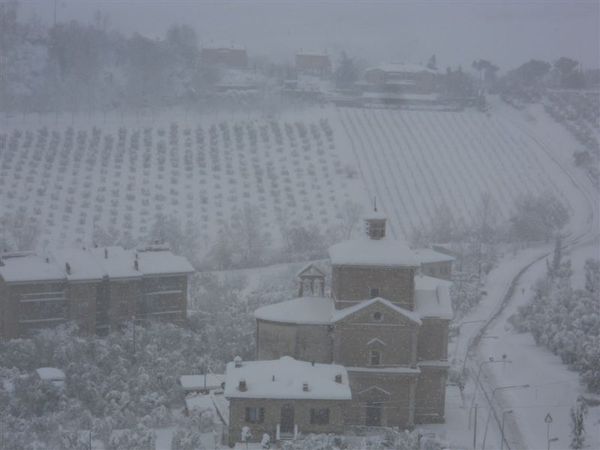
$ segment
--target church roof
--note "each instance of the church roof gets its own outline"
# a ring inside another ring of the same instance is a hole
[[[239,368],[234,361],[227,364],[224,397],[229,398],[293,399],[308,399],[351,400],[351,393],[347,371],[342,365],[314,363],[299,361],[287,355],[277,360],[255,361],[243,361]],[[240,380],[245,382],[245,390],[240,390]],[[341,382],[336,382],[336,375],[341,375]],[[307,390],[304,389],[303,385],[307,383]]]
[[[415,277],[415,312],[422,318],[429,317],[433,317],[451,320],[453,316],[452,304],[449,289],[452,283],[448,281],[428,276],[419,275]]]
[[[365,266],[412,267],[418,267],[420,262],[414,253],[404,241],[393,239],[388,237],[381,239],[371,239],[365,237],[360,239],[348,240],[334,245],[329,248],[329,255],[333,265]]]
[[[416,324],[421,325],[421,321],[418,315],[414,312],[398,306],[386,299],[379,297],[364,301],[363,301],[352,306],[338,310],[334,310],[332,317],[332,322],[336,322],[345,318],[363,309],[376,303],[382,304],[402,315]]]
[[[439,252],[429,248],[422,248],[420,249],[415,249],[414,252],[420,262],[423,263],[448,262],[453,261],[457,259],[452,256]]]
[[[332,312],[334,308],[332,299],[325,297],[300,297],[294,299],[258,308],[254,313],[255,318],[268,321],[300,324],[325,325],[331,323]]]

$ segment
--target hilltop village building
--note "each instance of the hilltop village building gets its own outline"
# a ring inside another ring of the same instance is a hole
[[[2,254],[0,258],[0,337],[7,339],[25,336],[35,330],[74,320],[83,334],[105,334],[129,320],[154,318],[182,323],[186,318],[187,310],[188,276],[194,270],[186,258],[175,255],[167,248],[162,246],[152,246],[137,250],[126,250],[115,246],[99,248],[59,250],[46,257],[26,252]]]
[[[419,257],[404,243],[386,236],[386,217],[376,212],[366,219],[367,237],[335,244],[329,250],[332,268],[330,296],[325,295],[325,274],[312,264],[299,273],[299,298],[259,308],[256,312],[257,361],[247,362],[237,359],[226,367],[225,396],[230,400],[229,439],[234,442],[244,427],[249,427],[254,437],[259,439],[264,432],[279,439],[309,432],[339,433],[349,426],[410,427],[417,423],[442,422],[444,417],[447,370],[448,325],[452,315],[448,281],[422,274]]]

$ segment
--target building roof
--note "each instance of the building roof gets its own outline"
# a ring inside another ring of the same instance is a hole
[[[180,383],[182,387],[185,391],[191,391],[207,389],[213,389],[220,388],[222,383],[225,381],[225,374],[214,374],[210,373],[203,375],[184,375],[180,377]]]
[[[44,258],[38,255],[28,252],[13,253],[6,253],[1,255],[0,264],[0,276],[6,282],[47,281],[61,281],[65,280],[65,275],[64,270],[51,262],[50,258]]]
[[[415,311],[421,318],[432,317],[450,320],[453,316],[452,304],[449,289],[452,283],[448,281],[428,276],[419,275],[415,277]]]
[[[364,237],[359,239],[349,240],[334,245],[329,248],[329,255],[333,265],[368,266],[386,266],[417,267],[421,264],[413,252],[404,241],[398,240],[388,237],[377,240]]]
[[[382,304],[402,315],[411,321],[419,325],[421,325],[420,317],[414,312],[398,306],[386,299],[379,297],[378,297],[358,303],[349,307],[334,311],[332,315],[332,321],[336,322],[345,318],[363,309],[376,303]]]
[[[447,254],[441,253],[429,248],[422,248],[420,249],[415,249],[414,252],[417,258],[422,263],[449,262],[454,261],[456,258]]]
[[[313,363],[296,360],[288,355],[277,360],[255,361],[242,362],[240,367],[235,367],[235,362],[227,363],[226,376],[225,397],[230,398],[292,399],[316,399],[339,400],[351,400],[351,393],[347,371],[342,365]],[[239,385],[242,380],[246,382],[246,391],[239,391]],[[341,375],[341,384],[335,381],[336,375]],[[305,382],[308,386],[308,390],[302,389]]]
[[[57,368],[51,367],[44,367],[36,369],[36,372],[41,379],[46,381],[63,380],[66,378],[65,373],[61,370]]]
[[[174,255],[168,248],[156,246],[137,250],[126,250],[117,246],[89,249],[63,249],[57,250],[47,257],[43,257],[30,252],[8,253],[1,255],[0,276],[6,282],[59,281],[71,281],[100,280],[106,276],[110,278],[137,278],[145,275],[174,274],[181,274],[192,273],[194,269],[185,257]],[[137,269],[135,264],[137,258]]]
[[[332,320],[332,314],[334,309],[332,299],[325,297],[301,297],[259,308],[254,312],[255,318],[263,320],[277,322],[312,325],[323,325],[330,324]]]
[[[98,262],[95,256],[89,251],[81,249],[61,249],[53,252],[53,261],[64,271],[63,274],[69,281],[88,280],[99,280],[103,278],[105,273],[102,267]],[[67,263],[69,265],[70,273],[67,273],[66,268]]]
[[[440,313],[444,319],[449,314],[452,318],[452,313],[448,295],[447,300],[443,294],[439,294],[440,301],[438,301],[437,286],[416,291],[416,300],[417,306],[415,311],[410,311],[394,304],[387,299],[377,298],[366,300],[349,307],[337,310],[335,309],[333,299],[326,297],[302,297],[262,307],[256,310],[254,314],[257,319],[262,320],[282,323],[306,325],[330,325],[375,303],[380,303],[418,324],[421,324],[421,318],[433,316]],[[438,281],[445,283],[443,279]]]
[[[383,63],[378,66],[370,68],[366,70],[372,70],[376,69],[381,70],[385,72],[398,73],[420,73],[425,72],[433,74],[439,73],[438,71],[422,65],[409,63],[392,62],[390,63]]]
[[[168,274],[193,273],[194,269],[185,257],[174,254],[166,248],[158,248],[149,247],[137,251],[137,255],[139,262],[139,270],[145,275]],[[135,252],[131,251],[133,258]]]
[[[108,246],[90,249],[105,274],[110,278],[132,278],[141,277],[142,273],[134,268],[134,256],[132,252],[117,246]]]

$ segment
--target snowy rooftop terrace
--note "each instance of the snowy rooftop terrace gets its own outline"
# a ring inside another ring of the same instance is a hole
[[[302,297],[262,307],[256,310],[254,314],[257,319],[274,322],[310,325],[327,325],[332,324],[363,308],[368,306],[375,302],[379,302],[396,311],[413,321],[420,324],[422,318],[432,318],[451,319],[453,315],[451,301],[449,293],[450,282],[440,279],[420,275],[415,277],[415,310],[411,311],[397,306],[385,299],[379,298],[367,300],[350,307],[339,310],[335,310],[333,298],[325,297]]]
[[[114,246],[90,249],[63,249],[57,250],[45,256],[25,252],[4,254],[0,255],[0,277],[6,282],[55,281],[74,281],[99,280],[106,276],[110,278],[136,278],[148,275],[171,274],[183,274],[192,273],[194,269],[186,258],[173,254],[168,248],[161,246],[154,246],[136,250],[126,250],[120,247]]]
[[[350,400],[351,396],[347,371],[343,366],[332,364],[324,364],[299,361],[286,355],[278,360],[231,362],[227,364],[226,375],[225,398],[296,399],[311,399]],[[341,376],[337,382],[335,376]]]

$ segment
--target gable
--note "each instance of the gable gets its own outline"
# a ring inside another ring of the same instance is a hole
[[[391,398],[391,393],[377,386],[372,386],[362,391],[357,393],[356,396],[359,401],[366,402],[380,402],[389,401]]]
[[[350,307],[335,311],[333,318],[333,322],[370,324],[415,326],[421,325],[421,320],[415,313],[395,305],[387,300],[379,298],[364,301]]]

